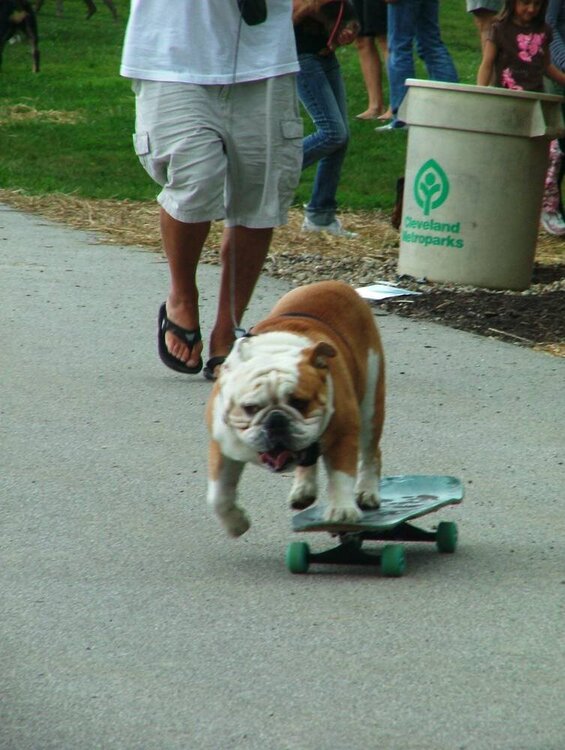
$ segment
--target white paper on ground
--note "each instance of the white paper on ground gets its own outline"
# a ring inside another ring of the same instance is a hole
[[[418,295],[422,293],[415,291],[400,288],[388,283],[381,282],[376,284],[358,288],[355,289],[361,297],[371,300],[379,300],[409,295]]]

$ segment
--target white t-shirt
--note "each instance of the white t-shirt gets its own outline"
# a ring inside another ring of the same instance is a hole
[[[138,79],[206,84],[226,84],[264,79],[299,71],[291,15],[291,0],[267,0],[267,21],[251,27],[241,20],[237,0],[132,0],[125,38],[120,72],[123,77]]]

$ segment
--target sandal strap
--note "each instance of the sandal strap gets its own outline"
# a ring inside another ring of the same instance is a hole
[[[187,345],[190,350],[199,342],[202,340],[201,331],[200,327],[193,329],[186,329],[170,320],[164,313],[161,323],[161,329],[163,333],[169,331]]]

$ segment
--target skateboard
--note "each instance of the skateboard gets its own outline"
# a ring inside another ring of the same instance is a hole
[[[434,542],[440,553],[454,553],[457,545],[458,535],[457,525],[453,522],[442,520],[434,530],[426,530],[412,525],[409,521],[437,511],[444,506],[458,504],[464,499],[464,488],[457,478],[449,476],[421,475],[402,475],[382,478],[380,483],[381,505],[378,509],[363,512],[361,519],[355,523],[332,523],[324,520],[325,505],[317,505],[296,514],[292,520],[293,532],[327,532],[340,539],[339,546],[314,554],[306,542],[293,542],[287,547],[286,564],[291,573],[307,573],[310,563],[329,564],[380,565],[381,574],[388,577],[401,577],[406,570],[406,557],[403,545],[393,542]],[[380,553],[362,550],[362,545],[365,540],[392,542],[383,547]]]

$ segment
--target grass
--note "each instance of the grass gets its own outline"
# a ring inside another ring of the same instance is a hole
[[[88,21],[84,20],[85,8],[81,2],[65,2],[63,18],[55,17],[55,0],[47,0],[38,16],[42,72],[34,76],[27,42],[8,45],[4,53],[3,69],[0,75],[0,188],[21,190],[31,195],[54,193],[72,194],[89,199],[153,200],[157,188],[140,166],[133,152],[131,135],[134,121],[134,102],[129,83],[118,75],[122,42],[129,4],[126,0],[116,0],[121,20],[114,22],[105,6],[100,2],[98,12]],[[356,121],[352,115],[365,109],[366,99],[355,47],[339,50],[347,89],[351,118],[352,139],[344,167],[338,198],[343,209],[387,209],[393,204],[396,179],[404,170],[406,138],[402,133],[375,135],[374,123]],[[480,57],[478,38],[472,22],[461,3],[441,3],[442,33],[455,60],[462,83],[473,83]],[[304,173],[296,197],[297,205],[308,199],[314,173],[312,167]],[[419,65],[417,75],[426,78],[424,69]]]

